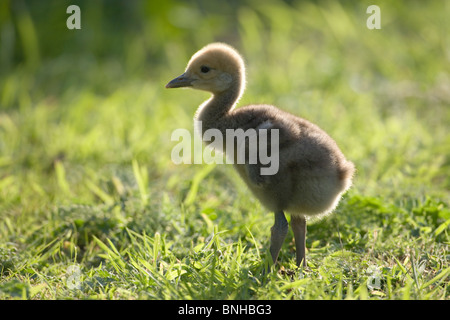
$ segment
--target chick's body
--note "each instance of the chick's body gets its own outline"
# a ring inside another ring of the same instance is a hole
[[[278,254],[287,232],[287,222],[284,216],[285,210],[291,214],[291,224],[296,241],[297,253],[297,264],[305,263],[305,249],[306,219],[319,218],[332,212],[342,195],[351,185],[355,165],[346,159],[333,139],[315,124],[270,105],[250,105],[238,108],[235,107],[245,88],[245,66],[242,58],[232,47],[221,43],[213,43],[205,47],[192,56],[184,73],[167,84],[167,88],[190,87],[211,92],[213,96],[201,105],[196,112],[195,119],[202,124],[202,134],[209,129],[218,129],[226,138],[228,130],[254,130],[259,139],[264,134],[270,136],[277,132],[276,149],[272,148],[274,143],[269,142],[264,148],[266,153],[273,151],[277,152],[278,169],[274,174],[266,175],[261,174],[261,168],[265,166],[259,161],[253,164],[247,160],[243,164],[235,161],[234,167],[252,192],[266,208],[275,213],[275,223],[271,230],[271,252],[274,263],[277,259]],[[228,145],[224,143],[222,149],[227,155],[232,150],[227,150]],[[237,155],[238,147],[234,145],[233,155]],[[247,151],[252,147],[248,141],[245,147]]]
[[[255,183],[249,176],[246,164],[235,164],[236,169],[254,195],[271,211],[286,211],[294,215],[301,215],[317,219],[331,212],[337,204],[340,195],[350,186],[354,168],[352,163],[347,161],[335,142],[319,127],[308,121],[278,109],[270,105],[250,105],[233,110],[229,117],[240,118],[239,127],[244,129],[257,128],[263,123],[266,130],[278,129],[279,135],[278,154],[279,166],[278,172],[273,175],[261,176],[262,183]]]

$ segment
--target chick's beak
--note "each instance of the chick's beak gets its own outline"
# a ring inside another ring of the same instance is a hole
[[[192,86],[192,83],[193,79],[189,78],[184,72],[183,74],[176,78],[170,81],[165,87],[168,88],[172,88],[187,87]]]

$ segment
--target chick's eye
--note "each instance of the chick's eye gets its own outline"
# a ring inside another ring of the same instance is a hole
[[[210,71],[210,68],[206,66],[201,66],[201,69],[200,69],[202,73],[206,73]]]

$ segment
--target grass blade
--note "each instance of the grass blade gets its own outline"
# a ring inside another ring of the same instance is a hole
[[[437,282],[446,277],[450,274],[450,267],[443,270],[437,275],[434,278],[423,284],[422,285],[420,288],[421,289],[423,289],[427,287],[436,282]]]
[[[143,206],[146,206],[148,203],[148,193],[147,189],[148,181],[148,172],[146,168],[144,167],[139,166],[139,165],[136,159],[133,159],[132,162],[133,171],[136,181],[137,182]]]
[[[198,172],[197,172],[192,181],[192,183],[189,191],[183,203],[188,206],[192,204],[195,200],[197,195],[199,186],[200,184],[205,178],[215,167],[215,165],[208,165],[204,167]]]

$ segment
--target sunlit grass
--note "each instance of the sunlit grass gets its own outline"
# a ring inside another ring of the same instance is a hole
[[[368,30],[365,26],[365,3],[354,5],[336,2],[287,4],[276,1],[236,7],[233,25],[218,11],[200,21],[206,27],[203,33],[174,26],[172,21],[184,11],[203,17],[200,9],[172,2],[152,16],[142,33],[129,33],[128,44],[107,55],[108,39],[115,39],[106,27],[103,47],[99,43],[92,55],[74,47],[55,56],[55,47],[43,54],[47,48],[41,34],[50,27],[42,19],[28,20],[33,11],[17,20],[23,30],[36,28],[25,40],[24,64],[13,64],[1,72],[0,155],[0,299],[308,299],[449,299],[449,269],[448,258],[450,210],[449,206],[450,92],[448,4],[437,1],[425,5],[382,2],[382,30]],[[229,165],[174,165],[169,157],[175,143],[169,139],[176,128],[192,129],[193,113],[208,94],[186,90],[166,92],[164,84],[184,70],[188,57],[208,41],[226,40],[241,50],[248,64],[247,91],[240,103],[271,103],[312,121],[330,133],[358,170],[353,188],[344,197],[334,216],[308,227],[307,241],[309,268],[296,270],[293,236],[289,234],[274,272],[264,273],[273,216],[255,200]],[[68,289],[69,266],[80,268],[80,289]],[[87,28],[72,36],[92,45]],[[55,32],[54,39],[63,39],[61,30]]]

